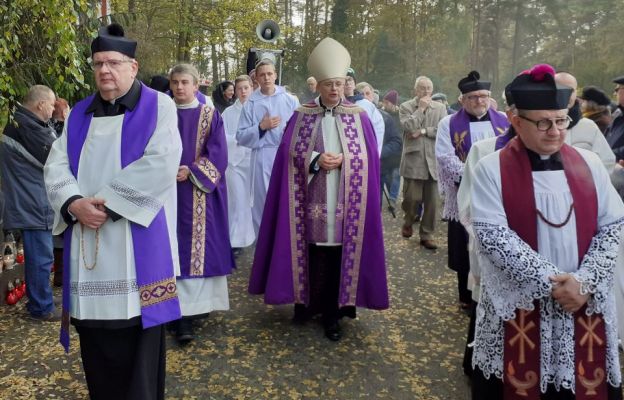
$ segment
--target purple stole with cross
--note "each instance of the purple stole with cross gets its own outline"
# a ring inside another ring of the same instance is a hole
[[[138,287],[140,296],[142,325],[144,329],[174,320],[179,319],[181,316],[175,281],[173,264],[165,211],[162,207],[148,227],[144,227],[130,221]],[[122,127],[121,152],[122,169],[142,157],[146,147],[155,130],[158,116],[158,93],[142,84],[140,98],[134,110],[125,112]],[[77,180],[81,151],[87,136],[93,113],[86,114],[86,110],[93,100],[94,94],[76,104],[68,120],[67,137],[67,151],[71,172]],[[66,266],[63,276],[63,311],[60,340],[67,352],[69,348],[70,279],[70,260],[73,225],[67,228],[64,233],[64,262]]]
[[[540,320],[539,301],[535,300],[535,310],[517,310],[515,319],[505,322],[504,354],[504,400],[529,399],[540,399]],[[537,226],[537,216],[534,193],[532,170],[526,149],[519,138],[514,138],[500,153],[500,165],[503,203],[508,222],[509,228],[515,231],[533,250],[538,251]],[[606,335],[604,321],[601,314],[586,315],[586,305],[574,314],[575,338],[575,377],[576,399],[581,400],[595,399],[607,399],[606,366]],[[576,226],[579,266],[597,230],[597,195],[591,171],[582,156],[571,146],[564,144],[560,151],[565,174],[573,199]]]
[[[309,169],[312,151],[322,149],[318,141],[318,135],[322,135],[320,126],[325,110],[313,103],[300,107],[293,115],[289,121],[275,159],[251,272],[249,290],[250,294],[264,294],[266,304],[309,304],[308,253],[309,243],[327,238],[326,225],[322,222],[310,223],[314,217],[309,213],[318,212],[319,217],[323,211],[308,207],[313,203],[324,204],[325,200],[319,198],[326,190],[319,186],[323,180],[308,185]],[[341,174],[341,186],[337,213],[341,218],[336,227],[336,237],[341,238],[342,254],[338,305],[364,307],[372,309],[386,309],[389,305],[381,220],[379,210],[380,206],[379,159],[374,131],[366,114],[357,106],[345,102],[334,109],[344,155]],[[323,193],[310,193],[319,188]]]
[[[470,132],[470,117],[463,107],[460,110],[451,116],[449,123],[449,131],[451,138],[451,142],[453,145],[457,156],[463,163],[466,160],[472,144]],[[489,116],[489,120],[494,130],[495,136],[503,135],[509,126],[508,119],[491,108],[489,108],[487,112]]]

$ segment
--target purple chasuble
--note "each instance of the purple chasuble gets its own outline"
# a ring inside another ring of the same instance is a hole
[[[470,132],[470,117],[463,107],[462,109],[454,114],[450,119],[449,131],[451,138],[451,142],[455,149],[455,153],[462,162],[465,162],[472,144]],[[489,108],[487,112],[489,116],[489,120],[494,130],[495,136],[503,135],[509,126],[507,118],[491,108]]]
[[[216,109],[201,105],[191,109],[178,109],[178,127],[180,132],[183,150],[180,165],[189,166],[195,180],[203,186],[204,191],[194,184],[190,178],[185,181],[177,183],[178,205],[177,231],[181,273],[177,279],[214,277],[230,274],[235,265],[230,243],[229,235],[223,232],[229,232],[227,205],[227,189],[225,179],[225,170],[227,166],[227,146],[222,118]]]
[[[175,278],[173,274],[174,269],[164,208],[161,208],[148,228],[129,221],[131,230],[135,261],[136,274],[140,297],[142,324],[144,329],[181,318],[181,314],[177,294]],[[158,113],[158,93],[142,84],[140,98],[134,110],[125,112],[122,127],[121,150],[121,160],[122,168],[141,158],[156,128]],[[68,120],[67,137],[67,151],[71,172],[77,178],[82,148],[86,139],[93,114],[85,112],[95,96],[92,95],[76,104]],[[63,312],[60,339],[67,353],[69,349],[70,279],[70,260],[73,225],[67,228],[64,233],[64,262],[67,267],[63,275]]]
[[[249,286],[250,294],[264,294],[266,304],[309,304],[308,252],[309,206],[314,197],[309,192],[308,178],[311,155],[317,143],[317,137],[321,134],[320,123],[325,111],[314,103],[299,108],[289,120],[275,159],[258,238]],[[344,156],[339,200],[343,213],[342,226],[335,228],[341,231],[343,249],[340,276],[339,306],[357,306],[372,309],[386,309],[389,305],[380,206],[379,159],[374,131],[366,113],[356,106],[346,102],[334,109]]]

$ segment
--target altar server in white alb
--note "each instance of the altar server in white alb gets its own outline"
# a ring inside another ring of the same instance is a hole
[[[243,106],[247,101],[253,90],[253,86],[250,76],[242,75],[235,79],[235,88],[236,102],[225,110],[222,115],[226,137],[228,154],[228,165],[226,170],[229,230],[231,245],[236,255],[243,248],[251,245],[255,239],[255,233],[253,227],[251,208],[251,201],[252,197],[250,180],[251,174],[251,148],[239,145],[236,139],[236,135],[238,128],[239,120]]]
[[[63,298],[63,320],[60,340],[68,349],[70,318],[79,335],[82,360],[91,399],[164,399],[165,347],[164,323],[181,318],[175,277],[179,272],[176,226],[176,176],[181,155],[181,148],[175,105],[168,96],[150,89],[136,80],[138,64],[134,58],[137,43],[125,37],[122,26],[113,24],[101,29],[91,45],[94,76],[98,92],[77,103],[70,113],[62,136],[54,143],[45,167],[45,180],[49,198],[55,213],[53,233],[65,235]]]
[[[529,73],[515,77],[509,89],[517,107],[510,121],[517,135],[502,150],[485,156],[477,165],[471,187],[471,220],[480,251],[484,256],[481,271],[481,295],[477,313],[473,360],[473,399],[484,400],[534,399],[609,400],[622,399],[613,286],[614,267],[624,216],[624,205],[609,180],[609,175],[600,159],[594,153],[565,144],[566,129],[570,123],[567,107],[572,88],[556,85],[553,75],[542,68],[532,68]]]
[[[255,68],[256,78],[260,85],[259,90],[254,91],[242,109],[236,136],[238,144],[252,149],[251,164],[252,177],[251,181],[253,197],[252,202],[252,216],[255,234],[257,235],[261,220],[266,196],[274,161],[286,124],[299,104],[298,100],[287,93],[283,87],[275,84],[277,77],[274,62],[265,58],[260,61]]]

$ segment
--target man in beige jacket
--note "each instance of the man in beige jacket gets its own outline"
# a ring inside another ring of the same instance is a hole
[[[418,207],[422,204],[424,209],[419,231],[421,245],[428,249],[435,250],[437,246],[433,239],[436,223],[438,192],[435,147],[437,128],[439,121],[446,116],[446,108],[440,103],[432,101],[433,85],[431,80],[425,76],[421,76],[416,79],[414,88],[415,96],[412,100],[402,103],[399,110],[399,114],[403,135],[403,151],[400,169],[400,174],[404,179],[402,208],[404,212],[404,222],[401,232],[403,237],[408,238],[413,235],[412,226],[416,220]]]

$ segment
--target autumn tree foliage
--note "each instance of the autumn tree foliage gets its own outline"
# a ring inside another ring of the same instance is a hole
[[[366,80],[382,91],[392,88],[398,89],[404,99],[411,96],[414,78],[420,75],[430,76],[437,91],[446,91],[451,101],[457,95],[456,82],[471,69],[478,69],[484,78],[492,80],[494,94],[501,93],[504,86],[516,74],[534,63],[546,62],[577,75],[580,85],[594,84],[608,89],[611,78],[624,73],[624,52],[620,51],[620,39],[624,34],[624,8],[619,0],[529,0],[523,1],[499,0],[271,0],[261,2],[251,0],[108,0],[112,15],[102,19],[92,15],[99,5],[99,0],[5,0],[0,6],[0,115],[19,99],[28,86],[37,83],[47,84],[63,97],[74,99],[92,90],[92,75],[87,63],[89,42],[100,25],[112,20],[122,23],[129,36],[139,40],[140,78],[147,80],[151,75],[164,73],[177,62],[193,62],[204,76],[216,82],[245,72],[245,59],[249,47],[285,48],[283,82],[297,91],[303,89],[307,75],[306,62],[308,54],[322,38],[329,35],[341,41],[350,51],[358,80]],[[255,36],[256,23],[264,19],[272,19],[278,22],[282,31],[279,41],[272,46],[261,42]]]
[[[32,84],[43,84],[49,86],[61,97],[72,99],[89,89],[88,83],[90,71],[85,54],[89,35],[97,24],[97,19],[93,18],[92,7],[89,0],[9,0],[0,3],[0,79],[0,124]]]

